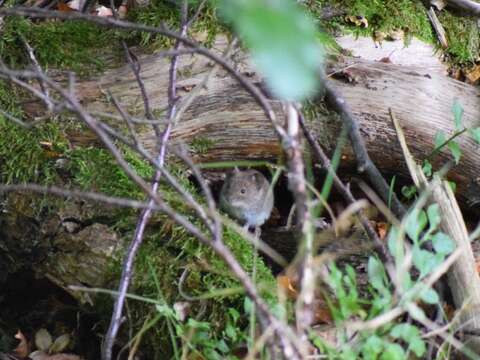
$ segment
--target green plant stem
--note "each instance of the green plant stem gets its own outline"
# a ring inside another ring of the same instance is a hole
[[[459,136],[467,131],[467,128],[465,128],[460,131],[454,133],[451,137],[446,140],[432,151],[427,157],[425,160],[429,161],[444,147],[450,142]]]

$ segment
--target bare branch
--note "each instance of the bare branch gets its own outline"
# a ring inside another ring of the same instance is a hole
[[[151,205],[149,203],[126,198],[114,197],[95,192],[89,192],[76,190],[66,189],[56,186],[42,186],[42,185],[26,183],[27,184],[11,185],[6,185],[0,184],[0,193],[6,192],[29,191],[44,194],[50,194],[70,198],[86,199],[120,207],[125,207],[139,209],[149,208],[155,211],[161,211],[162,207]]]
[[[328,80],[324,79],[325,95],[325,99],[331,108],[341,116],[342,120],[347,127],[354,154],[357,158],[358,168],[360,172],[365,172],[369,179],[384,201],[388,202],[390,191],[389,187],[385,180],[375,165],[370,158],[366,149],[364,141],[361,135],[359,126],[345,100],[341,96],[333,87]],[[393,192],[392,197],[392,210],[400,219],[405,213],[405,209],[394,193]]]

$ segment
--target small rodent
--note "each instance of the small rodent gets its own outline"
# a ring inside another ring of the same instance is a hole
[[[274,197],[270,184],[263,174],[255,170],[249,170],[241,171],[235,168],[235,170],[227,175],[220,194],[220,208],[234,218],[241,222],[247,228],[261,226],[270,216],[273,207]]]

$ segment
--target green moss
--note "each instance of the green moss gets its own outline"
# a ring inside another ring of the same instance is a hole
[[[202,137],[197,137],[192,140],[192,141],[190,145],[192,150],[195,152],[199,154],[205,154],[215,143],[214,141],[208,138]]]
[[[55,168],[55,162],[58,158],[66,149],[66,143],[57,125],[48,121],[32,129],[26,129],[12,122],[0,114],[0,155],[0,182],[5,183],[20,183],[33,182],[41,184],[50,184],[54,183],[57,175]],[[15,103],[15,97],[13,91],[8,89],[6,85],[0,82],[0,107],[16,117],[21,117],[22,113]]]
[[[114,32],[83,21],[50,21],[32,22],[31,20],[19,17],[7,17],[4,21],[0,43],[0,53],[4,61],[11,67],[23,66],[29,64],[29,59],[24,45],[20,38],[26,39],[35,52],[37,59],[41,65],[47,68],[52,67],[59,69],[66,69],[75,71],[79,74],[102,70],[104,65],[100,55],[105,48],[111,44]]]
[[[18,126],[0,116],[0,131],[2,135],[0,138],[0,182],[7,183],[20,183],[33,182],[41,184],[50,184],[54,183],[56,176],[56,171],[54,165],[57,158],[57,151],[63,149],[65,143],[56,125],[49,123],[40,126],[31,131]],[[46,150],[40,145],[45,142],[52,144],[53,148]]]
[[[316,17],[320,17],[323,6],[333,6],[345,10],[348,15],[356,15],[363,16],[368,20],[369,28],[363,28],[347,23],[343,17],[335,17],[322,23],[322,27],[333,33],[344,32],[350,32],[356,35],[371,36],[375,30],[387,33],[392,30],[399,29],[404,30],[408,38],[414,36],[420,39],[438,46],[438,41],[426,12],[426,8],[421,1],[402,0],[398,1],[392,0],[318,0],[308,5],[308,10]],[[448,37],[449,45],[445,52],[450,55],[450,61],[455,64],[470,64],[477,59],[480,49],[480,37],[476,19],[459,16],[449,11],[445,10],[439,13],[439,19],[444,27]]]
[[[347,30],[359,35],[366,35],[370,36],[375,30],[387,32],[396,29],[402,29],[415,36],[426,41],[432,42],[434,38],[425,8],[420,1],[402,0],[397,1],[391,0],[337,0],[333,1],[321,0],[317,0],[316,5],[312,7],[314,14],[318,16],[321,14],[321,7],[328,5],[337,6],[342,9],[345,9],[348,15],[355,15],[364,16],[368,21],[369,27],[365,29],[355,26],[346,23],[343,18],[334,18],[324,24],[327,29],[330,28]]]
[[[140,7],[132,10],[129,14],[129,21],[157,27],[163,24],[172,29],[178,29],[180,25],[180,10],[177,4],[160,0],[152,0],[147,7]],[[203,8],[197,19],[189,29],[190,33],[200,33],[204,32],[207,34],[206,39],[202,41],[206,46],[211,45],[215,36],[223,29],[221,24],[218,21],[215,6],[208,2]],[[146,33],[132,32],[127,36],[137,44],[140,43],[143,47],[148,47],[152,49],[167,48],[173,46],[174,40],[161,35]],[[191,1],[189,8],[189,16],[193,16],[197,9],[199,1]]]
[[[69,157],[70,159],[69,170],[72,175],[72,180],[74,184],[85,190],[96,191],[114,196],[123,197],[128,197],[136,199],[141,199],[142,192],[129,178],[121,168],[117,164],[115,160],[109,152],[104,149],[90,147],[88,148],[78,148],[72,151]],[[125,159],[136,172],[141,176],[145,178],[150,178],[153,174],[152,169],[146,162],[142,161],[129,150],[123,150]]]
[[[456,16],[448,11],[442,11],[439,15],[439,20],[446,29],[449,45],[445,52],[451,55],[454,62],[460,64],[472,63],[477,60],[480,53],[480,31],[475,18],[463,17]]]

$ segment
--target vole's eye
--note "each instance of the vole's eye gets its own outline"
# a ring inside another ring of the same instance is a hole
[[[243,187],[240,191],[241,194],[245,194],[246,193],[246,189],[244,188]]]

